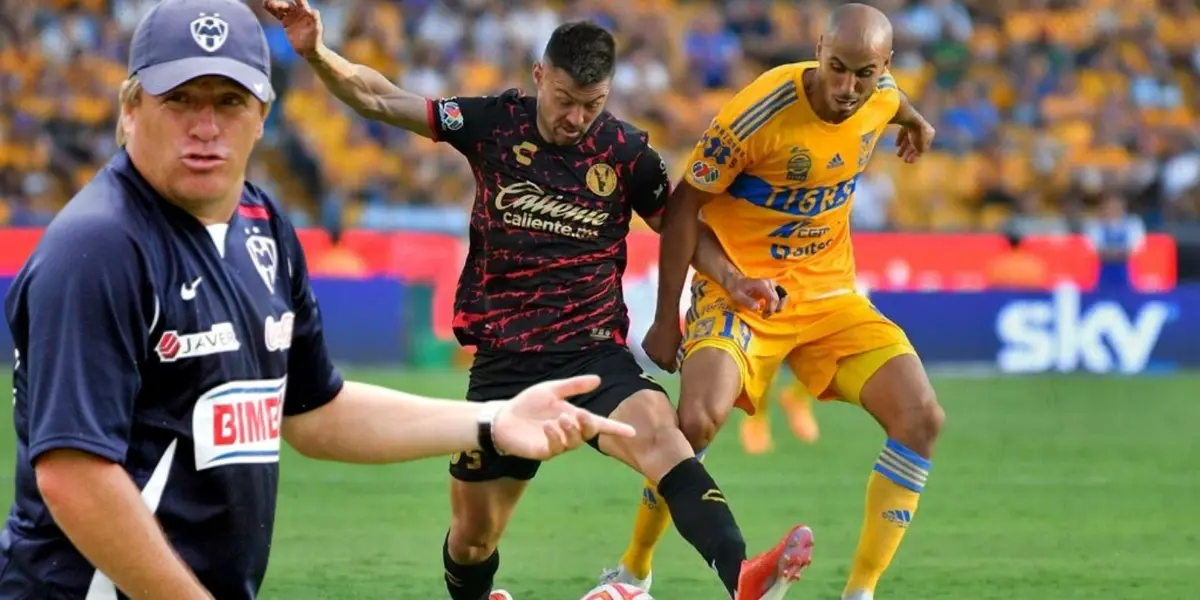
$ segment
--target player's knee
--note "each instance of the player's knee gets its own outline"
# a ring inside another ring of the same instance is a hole
[[[932,389],[926,389],[907,404],[906,409],[901,412],[899,427],[903,433],[903,437],[913,440],[914,444],[922,446],[931,445],[938,437],[945,421],[945,413],[937,400],[936,395]]]
[[[476,520],[454,519],[448,538],[448,552],[452,560],[460,564],[478,564],[489,558],[496,551],[501,535],[499,527],[490,527],[485,523]]]
[[[610,416],[616,420],[628,423],[636,429],[634,438],[609,440],[616,447],[610,446],[647,477],[655,479],[691,453],[687,442],[679,431],[678,412],[663,394],[655,392],[645,392],[646,397],[632,396]]]
[[[700,449],[707,448],[716,436],[721,424],[721,415],[710,407],[708,403],[693,403],[693,405],[681,408],[679,417],[680,421],[680,428],[693,449]]]

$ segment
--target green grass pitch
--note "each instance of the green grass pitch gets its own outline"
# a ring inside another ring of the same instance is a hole
[[[949,417],[918,515],[878,592],[879,600],[1162,600],[1194,597],[1200,566],[1200,400],[1198,375],[1149,378],[1053,377],[991,379],[938,379],[934,382]],[[274,551],[262,598],[288,600],[445,598],[440,551],[450,512],[445,458],[387,467],[348,466],[307,460],[285,452]],[[791,438],[781,417],[776,419],[776,451],[762,458],[742,455],[733,429],[723,433],[706,462],[722,486],[754,552],[774,543],[788,526],[801,521],[813,527],[816,539],[814,564],[789,598],[837,599],[859,534],[865,478],[885,438],[869,416],[845,404],[818,405],[823,437],[817,446],[802,446]],[[575,600],[591,587],[602,567],[612,566],[624,548],[639,495],[640,477],[587,448],[545,465],[526,496],[502,544],[502,566],[497,583],[519,599]],[[661,600],[723,598],[717,579],[688,546],[670,529],[656,560],[654,595]],[[466,385],[463,373],[350,372],[350,376],[419,393],[458,398]],[[14,458],[11,426],[2,428],[0,446],[10,466]]]

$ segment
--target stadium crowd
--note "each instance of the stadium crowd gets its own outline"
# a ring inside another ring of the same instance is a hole
[[[857,192],[854,223],[860,229],[947,230],[1006,230],[1013,233],[1087,231],[1088,217],[1102,215],[1152,229],[1200,217],[1200,7],[1189,0],[876,0],[897,26],[892,73],[939,131],[935,152],[911,167],[879,151]],[[610,110],[652,133],[652,141],[680,173],[686,152],[723,101],[762,70],[777,64],[810,59],[831,2],[751,0],[312,0],[324,17],[327,42],[349,58],[372,66],[409,90],[430,96],[491,94],[512,86],[532,89],[528,68],[554,27],[565,19],[591,18],[617,31],[622,59],[614,79]],[[43,225],[112,153],[115,106],[133,28],[154,0],[0,0],[0,225]],[[331,96],[291,51],[281,27],[250,0],[268,28],[278,97],[251,175],[287,202],[298,224],[463,231],[474,182],[464,160],[449,148],[354,116]]]

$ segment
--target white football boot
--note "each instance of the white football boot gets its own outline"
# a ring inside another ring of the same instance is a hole
[[[507,591],[501,590],[495,590],[490,593],[488,600],[513,600],[513,598]]]
[[[857,591],[848,593],[844,597],[843,595],[843,600],[874,600],[872,593],[867,591]]]
[[[650,591],[652,580],[652,572],[643,580],[635,578],[622,563],[617,569],[610,569],[603,571],[599,580],[599,585],[617,583],[621,583],[635,587],[646,592]]]

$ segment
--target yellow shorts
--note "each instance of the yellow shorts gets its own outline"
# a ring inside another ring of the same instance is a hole
[[[853,293],[789,305],[785,311],[766,319],[758,313],[739,307],[716,282],[697,274],[692,285],[692,307],[688,312],[682,351],[684,358],[701,348],[712,347],[728,353],[739,366],[743,390],[734,405],[753,415],[768,390],[781,364],[786,361],[802,385],[814,396],[822,400],[839,399],[858,404],[860,392],[868,379],[885,363],[896,356],[916,353],[902,329],[879,312],[866,297]]]

